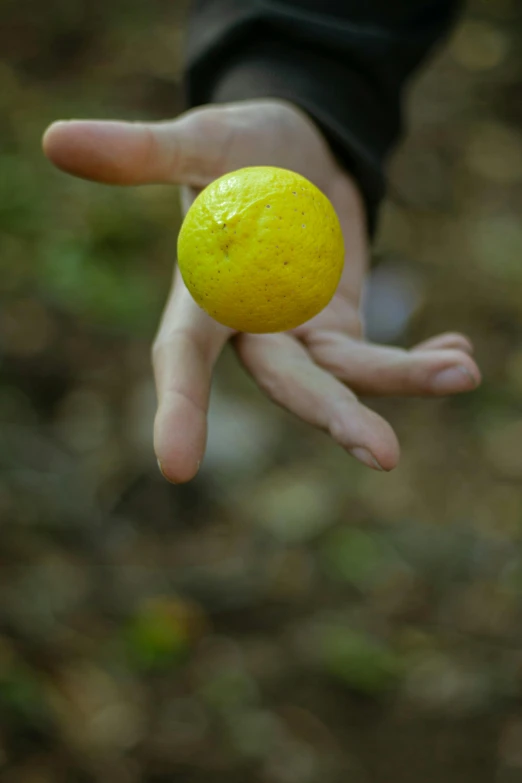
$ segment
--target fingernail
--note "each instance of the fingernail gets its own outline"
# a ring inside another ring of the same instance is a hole
[[[351,449],[349,453],[359,461],[368,467],[375,470],[383,472],[384,470],[382,466],[378,462],[372,454],[366,448],[360,447],[356,447]]]
[[[162,467],[162,465],[159,459],[157,459],[157,464],[161,474],[166,481],[174,485],[177,483],[173,481],[165,474],[165,473]]]
[[[457,366],[444,369],[434,376],[431,382],[432,391],[441,394],[463,391],[468,391],[476,388],[478,384],[477,380],[469,370],[464,366]]]

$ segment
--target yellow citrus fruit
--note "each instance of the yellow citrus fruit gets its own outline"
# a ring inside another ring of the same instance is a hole
[[[276,332],[295,328],[319,313],[330,301],[336,290],[343,269],[344,247],[340,224],[331,202],[317,187],[297,173],[275,167],[250,167],[220,177],[199,194],[186,215],[178,240],[178,264],[185,283],[197,304],[219,322],[238,331],[256,333]]]

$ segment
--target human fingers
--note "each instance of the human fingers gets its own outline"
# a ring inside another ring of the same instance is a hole
[[[208,109],[188,113],[172,121],[152,123],[86,120],[59,121],[51,125],[43,136],[43,149],[48,158],[59,168],[79,177],[115,185],[134,185],[154,183],[179,183],[201,188],[224,171],[224,161],[232,130],[225,114],[217,109]]]
[[[465,350],[454,348],[441,348],[410,351],[367,343],[336,332],[323,332],[307,336],[307,346],[314,360],[322,367],[350,386],[356,393],[368,395],[435,396],[471,391],[480,384],[481,378],[478,366]]]
[[[399,458],[399,445],[391,426],[377,414],[359,402],[353,393],[329,373],[313,362],[302,344],[289,334],[265,335],[251,335],[243,334],[236,337],[234,341],[239,355],[245,366],[265,392],[277,403],[307,422],[330,433],[334,440],[365,465],[376,470],[390,470],[396,466]]]
[[[469,338],[463,334],[451,332],[447,332],[428,339],[414,346],[411,351],[418,351],[448,349],[456,349],[472,355],[474,351],[473,345]]]
[[[195,304],[177,272],[176,280],[164,313],[153,347],[153,362],[158,400],[158,406],[154,426],[154,446],[160,468],[165,477],[176,484],[191,480],[197,472],[204,454],[207,432],[207,415],[213,367],[222,349],[232,332],[214,321]]]

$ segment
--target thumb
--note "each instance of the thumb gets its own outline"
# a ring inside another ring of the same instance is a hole
[[[136,123],[116,121],[76,120],[56,122],[49,127],[43,136],[43,150],[52,163],[62,170],[79,177],[115,185],[131,185],[160,183],[189,185],[196,188],[204,187],[213,179],[225,173],[224,165],[232,131],[226,112],[217,108],[209,107],[189,112],[172,121],[153,123]]]

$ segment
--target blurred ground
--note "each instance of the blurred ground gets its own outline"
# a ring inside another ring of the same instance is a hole
[[[160,186],[124,191],[72,180],[52,170],[40,154],[40,132],[56,117],[165,118],[180,111],[179,70],[184,2],[157,0],[150,3],[53,0],[43,10],[35,0],[4,0],[0,40],[0,572],[0,778],[7,783],[245,783],[442,783],[511,783],[522,780],[522,341],[522,12],[515,0],[475,0],[443,54],[416,85],[409,111],[411,133],[392,164],[392,189],[376,250],[380,263],[369,305],[372,334],[409,344],[448,328],[471,334],[486,380],[480,392],[450,400],[378,402],[400,434],[404,454],[399,469],[386,477],[363,470],[326,439],[268,404],[227,354],[213,396],[209,451],[199,479],[184,488],[167,485],[159,476],[150,446],[154,399],[148,350],[171,274],[179,215],[176,192]],[[404,308],[415,311],[405,329]],[[398,296],[382,297],[390,284]]]

